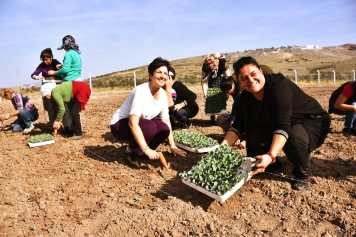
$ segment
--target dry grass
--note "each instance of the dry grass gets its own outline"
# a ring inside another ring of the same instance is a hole
[[[353,77],[352,70],[356,70],[356,46],[351,44],[339,46],[327,47],[317,51],[309,50],[302,51],[296,46],[281,47],[280,52],[278,53],[270,53],[271,49],[263,49],[251,50],[243,52],[236,52],[224,53],[231,68],[233,63],[240,57],[250,55],[256,58],[260,64],[265,64],[271,67],[274,72],[279,72],[290,78],[294,78],[294,70],[296,70],[299,75],[317,75],[316,72],[318,70],[322,73],[331,73],[334,69],[337,77],[342,74],[349,75],[350,79]],[[196,77],[196,83],[200,82],[201,69],[202,63],[206,55],[201,55],[201,56],[172,60],[171,63],[177,73],[178,79],[182,79],[186,76],[192,77]],[[145,80],[148,78],[147,65],[143,65],[139,67],[127,70],[115,72],[94,78],[92,80],[105,79],[118,76],[132,78],[135,70],[137,80]]]

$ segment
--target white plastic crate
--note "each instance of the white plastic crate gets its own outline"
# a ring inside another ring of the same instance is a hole
[[[28,142],[29,147],[31,148],[34,147],[47,145],[56,143],[53,141],[55,140],[49,140],[49,141],[34,143],[32,143]]]
[[[206,153],[213,150],[217,149],[219,146],[220,145],[211,146],[213,147],[201,148],[192,148],[185,145],[181,144],[177,142],[175,142],[176,146],[188,151],[196,153]]]
[[[205,195],[209,196],[218,201],[224,202],[226,200],[230,197],[249,180],[252,176],[251,177],[252,172],[250,172],[247,177],[244,178],[239,181],[241,182],[236,183],[236,185],[231,189],[224,194],[222,195],[218,195],[207,190],[195,184],[183,179],[182,180],[183,183],[195,189],[200,192],[204,193]]]

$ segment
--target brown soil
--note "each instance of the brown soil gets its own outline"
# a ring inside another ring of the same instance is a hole
[[[129,92],[117,90],[109,92],[95,92],[82,115],[83,128],[85,132],[82,140],[72,141],[60,136],[55,140],[55,144],[32,148],[27,147],[27,139],[32,135],[50,132],[42,115],[35,125],[36,129],[29,135],[11,133],[9,119],[6,127],[1,131],[0,180],[0,236],[356,236],[356,179],[355,136],[347,139],[340,134],[344,122],[341,116],[333,116],[331,131],[323,145],[312,154],[313,184],[309,191],[295,191],[291,189],[291,165],[284,155],[280,154],[284,172],[287,178],[266,174],[257,175],[250,180],[225,202],[219,202],[197,191],[182,183],[178,174],[191,168],[201,158],[202,154],[188,153],[187,158],[173,157],[166,143],[157,148],[163,152],[172,169],[168,171],[164,170],[158,161],[141,160],[141,169],[130,169],[123,161],[123,149],[126,143],[117,141],[111,134],[108,123],[113,113],[126,97]],[[204,103],[200,88],[195,86],[201,111],[193,121],[193,130],[222,141],[224,135],[220,127],[208,125],[208,116],[204,115]],[[335,85],[321,87],[302,87],[308,94],[313,95],[326,108],[329,96]],[[31,97],[42,113],[42,102],[37,94]],[[11,103],[2,101],[2,105],[8,112],[12,107]]]

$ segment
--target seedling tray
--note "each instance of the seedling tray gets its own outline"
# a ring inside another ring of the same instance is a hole
[[[178,142],[175,142],[176,146],[188,151],[195,153],[206,153],[213,150],[217,149],[219,146],[220,145],[211,146],[213,147],[201,148],[192,148],[182,144]]]
[[[246,177],[242,179],[231,189],[224,194],[222,195],[218,195],[207,190],[197,185],[186,180],[182,179],[182,182],[187,185],[198,191],[203,193],[208,196],[209,196],[218,201],[224,202],[225,201],[230,197],[249,180],[252,176],[251,177],[252,172],[250,172],[247,177]]]
[[[49,141],[34,143],[32,143],[28,142],[29,147],[31,148],[34,147],[47,145],[56,143],[53,141],[55,140],[49,140]]]

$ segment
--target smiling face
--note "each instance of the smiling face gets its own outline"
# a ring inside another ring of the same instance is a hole
[[[254,95],[258,100],[262,100],[263,96],[265,81],[264,75],[262,74],[262,70],[257,67],[256,65],[252,64],[246,64],[239,70],[238,77],[239,80],[243,89],[254,94]]]
[[[156,87],[163,87],[165,84],[168,77],[168,70],[166,66],[161,66],[154,71],[152,75],[150,73],[149,76],[151,84],[155,86]]]

